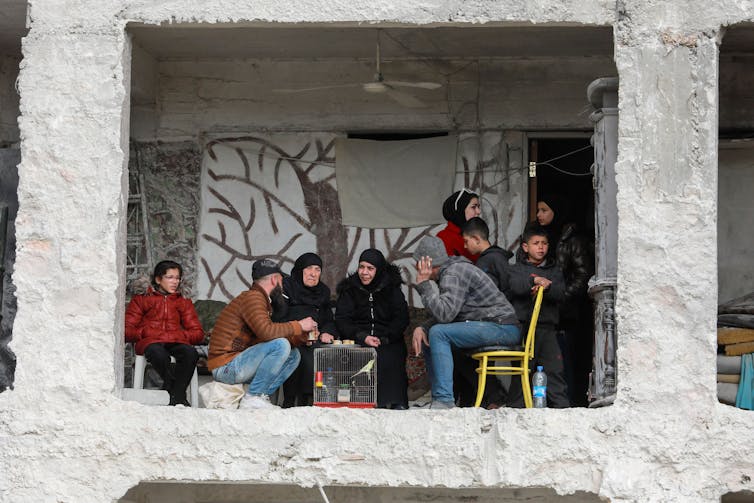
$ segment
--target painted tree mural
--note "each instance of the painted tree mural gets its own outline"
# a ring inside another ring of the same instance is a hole
[[[323,281],[332,288],[350,271],[355,270],[358,256],[364,248],[373,247],[383,250],[388,260],[401,266],[407,281],[413,277],[412,251],[422,236],[438,232],[443,225],[397,229],[367,229],[343,226],[337,194],[334,149],[336,135],[329,133],[281,133],[217,139],[206,144],[202,175],[202,206],[199,239],[199,297],[228,301],[250,285],[251,262],[263,258],[277,259],[284,271],[289,270],[298,255],[313,250],[323,258]],[[480,138],[462,139],[459,151],[459,173],[456,184],[478,190],[483,196],[484,215],[496,236],[499,223],[498,210],[500,195],[511,189],[506,170],[500,179],[500,157],[494,154],[485,160]],[[410,305],[420,304],[410,284],[407,291]]]

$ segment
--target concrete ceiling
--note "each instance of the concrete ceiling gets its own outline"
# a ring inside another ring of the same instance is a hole
[[[0,53],[21,56],[21,39],[27,33],[26,22],[27,0],[0,0]]]
[[[353,59],[374,59],[376,43],[379,37],[382,55],[385,60],[407,59],[518,58],[585,56],[613,56],[613,36],[611,27],[568,26],[529,26],[399,27],[384,28],[368,27],[339,27],[316,25],[286,25],[273,27],[173,26],[130,25],[129,29],[138,45],[159,60],[193,58],[246,58],[288,60],[299,59],[311,60],[344,58]]]

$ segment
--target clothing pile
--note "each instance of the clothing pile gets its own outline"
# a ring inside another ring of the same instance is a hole
[[[717,382],[718,398],[720,402],[746,409],[754,410],[754,349],[754,291],[744,296],[732,300],[718,306],[718,337]]]

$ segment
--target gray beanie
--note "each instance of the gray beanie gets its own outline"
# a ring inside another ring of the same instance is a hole
[[[440,266],[446,262],[449,258],[444,244],[440,238],[433,236],[425,236],[420,241],[413,253],[413,258],[417,261],[426,255],[432,259],[432,266]]]

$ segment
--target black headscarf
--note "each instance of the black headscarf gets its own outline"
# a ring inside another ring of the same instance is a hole
[[[565,199],[556,194],[547,194],[538,196],[538,202],[544,202],[553,211],[554,215],[552,222],[550,224],[542,226],[549,233],[550,246],[554,248],[557,244],[560,238],[564,224],[567,222],[568,214],[568,205]]]
[[[303,253],[295,262],[290,275],[291,278],[290,285],[291,292],[286,292],[300,303],[315,305],[319,305],[324,297],[329,297],[329,288],[320,281],[318,284],[312,287],[306,286],[303,282],[303,270],[308,266],[316,265],[322,268],[323,263],[320,257],[314,253]]]
[[[361,253],[358,262],[366,262],[372,265],[376,268],[375,278],[367,285],[361,285],[365,288],[370,291],[378,287],[385,272],[387,262],[383,254],[378,249],[370,248]]]
[[[472,198],[479,198],[478,194],[474,193],[467,189],[463,189],[455,192],[444,201],[442,210],[444,218],[449,221],[460,227],[466,222],[465,210]]]

